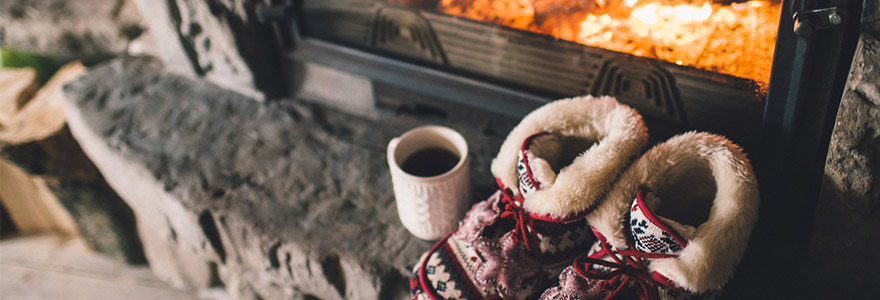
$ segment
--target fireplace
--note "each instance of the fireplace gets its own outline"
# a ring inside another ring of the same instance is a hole
[[[652,137],[659,140],[687,130],[705,130],[725,135],[744,147],[752,159],[761,185],[762,217],[740,272],[741,276],[771,276],[762,265],[780,257],[755,250],[770,247],[803,249],[812,232],[798,228],[812,223],[831,132],[859,33],[862,1],[818,0],[718,1],[508,0],[275,0],[257,9],[257,16],[273,25],[286,60],[291,90],[297,89],[297,69],[303,64],[316,64],[365,77],[378,86],[411,91],[424,97],[399,97],[390,101],[375,90],[374,109],[397,111],[409,106],[426,107],[445,116],[443,100],[516,118],[553,99],[587,94],[610,95],[637,109],[646,118]],[[784,263],[796,264],[799,250],[793,250]],[[668,28],[656,24],[663,21],[679,22]]]
[[[647,24],[658,20],[638,21],[632,27],[624,24],[628,19],[610,17],[623,14],[620,7],[596,8],[594,14],[583,7],[552,7],[566,1],[534,1],[534,9],[525,9],[522,16],[516,14],[515,8],[506,7],[497,15],[481,10],[480,4],[500,6],[532,1],[369,1],[332,0],[328,1],[301,1],[295,8],[299,15],[295,29],[302,37],[292,55],[302,59],[352,66],[338,57],[328,57],[323,48],[335,48],[352,55],[375,54],[378,60],[393,58],[392,64],[405,74],[421,77],[428,73],[442,72],[439,76],[468,85],[474,81],[491,86],[497,93],[487,93],[484,88],[466,89],[431,78],[420,84],[395,80],[385,81],[437,96],[518,117],[550,99],[586,94],[611,95],[639,110],[658,132],[669,134],[692,128],[722,132],[746,144],[756,144],[754,133],[760,129],[776,26],[781,4],[766,2],[733,3],[728,5],[658,6],[652,3],[627,13],[661,20],[677,10],[687,18],[707,18],[714,8],[716,18],[743,17],[747,21],[716,26],[737,28],[731,32],[741,33],[745,23],[756,21],[744,17],[752,15],[762,16],[774,23],[756,29],[764,30],[761,43],[745,44],[735,48],[726,44],[749,40],[741,34],[729,39],[720,38],[692,47],[688,44],[703,37],[691,36],[676,39],[669,29]],[[743,55],[725,49],[758,49]],[[678,25],[683,32],[704,23]],[[385,65],[379,70],[361,70],[366,73],[382,72],[391,66]],[[761,57],[755,62],[744,62],[742,57]],[[449,95],[448,89],[461,90],[459,95]],[[380,81],[394,76],[376,74]],[[621,38],[614,38],[612,30],[619,30]],[[594,47],[608,41],[606,49]],[[708,32],[704,36],[725,34]],[[408,69],[431,70],[426,72]]]
[[[64,88],[64,105],[69,132],[65,149],[81,148],[107,181],[105,189],[76,185],[84,191],[58,198],[77,205],[87,196],[113,188],[134,213],[138,228],[126,227],[125,234],[136,231],[152,270],[164,280],[212,296],[222,286],[233,299],[407,299],[407,280],[414,262],[432,245],[407,233],[397,215],[385,155],[386,143],[406,128],[437,123],[458,129],[470,142],[477,199],[495,191],[488,166],[508,131],[529,111],[553,99],[584,94],[611,94],[640,111],[647,120],[654,143],[688,130],[703,130],[725,135],[744,147],[758,174],[762,201],[759,222],[733,280],[726,285],[722,299],[851,298],[880,293],[871,278],[880,278],[877,262],[880,180],[880,71],[880,0],[779,0],[756,2],[740,0],[529,0],[525,1],[453,0],[188,0],[166,1],[135,0],[149,27],[136,41],[129,41],[128,28],[116,18],[121,0],[93,1],[113,13],[101,15],[124,29],[94,21],[96,9],[58,10],[0,9],[0,22],[18,28],[4,36],[13,46],[38,37],[59,41],[45,47],[72,57],[91,56],[92,47],[66,47],[105,42],[102,37],[122,29],[121,47],[105,53],[133,53],[91,66],[85,76]],[[769,32],[776,38],[754,47],[756,55],[718,45],[719,41],[764,40],[740,35],[744,32]],[[92,25],[58,36],[44,30],[69,14]],[[676,26],[701,35],[670,35],[659,23],[674,16]],[[45,7],[58,1],[29,0],[0,5]],[[760,19],[761,28],[737,26],[735,22]],[[67,190],[65,181],[43,173],[45,180]],[[495,13],[483,10],[490,3],[508,4]],[[280,83],[285,82],[290,97],[279,97]],[[22,148],[30,166],[33,145]],[[705,22],[716,19],[724,21],[709,28]]]

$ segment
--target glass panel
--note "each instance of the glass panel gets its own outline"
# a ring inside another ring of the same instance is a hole
[[[447,14],[552,36],[561,39],[638,56],[659,59],[674,63],[752,80],[763,85],[768,83],[782,1],[676,0],[386,0],[389,2],[435,10]]]

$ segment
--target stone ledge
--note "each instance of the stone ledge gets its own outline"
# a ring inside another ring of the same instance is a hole
[[[148,259],[155,273],[178,286],[201,289],[223,283],[234,298],[287,298],[308,295],[326,299],[375,299],[406,298],[408,270],[430,243],[416,239],[403,228],[398,219],[385,158],[386,141],[420,123],[412,118],[391,116],[373,122],[296,101],[257,102],[204,81],[196,81],[166,72],[162,64],[150,58],[123,58],[95,68],[65,89],[69,125],[73,134],[110,183],[135,212]],[[502,138],[483,135],[489,118],[484,116],[476,121],[448,125],[462,132],[471,145],[473,178],[478,191],[492,181],[487,168]]]

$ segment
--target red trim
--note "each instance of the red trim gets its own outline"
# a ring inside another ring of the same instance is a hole
[[[605,243],[607,240],[600,232],[596,230],[596,228],[591,225],[590,224],[590,228],[591,230],[599,241],[603,243]]]
[[[453,235],[457,230],[454,230],[442,239],[435,244],[428,252],[419,268],[419,282],[422,289],[432,300],[444,300],[433,288],[428,282],[427,276],[425,273],[425,268],[432,254],[441,246],[447,241],[449,237]]]
[[[542,190],[539,182],[533,178],[532,172],[528,160],[528,158],[525,152],[528,147],[535,138],[545,135],[549,135],[549,132],[541,132],[532,135],[526,138],[523,143],[520,150],[526,170],[527,179],[533,184],[536,190]]]
[[[687,246],[687,240],[682,237],[677,231],[673,229],[667,224],[655,216],[648,208],[643,199],[643,193],[648,192],[647,188],[640,188],[637,193],[636,199],[637,205],[642,211],[646,218],[657,226],[662,230],[668,233],[681,245],[682,249]]]
[[[590,211],[585,211],[580,213],[572,215],[565,217],[560,217],[552,216],[548,214],[543,214],[543,215],[535,213],[529,213],[530,218],[541,221],[553,223],[571,223],[579,220],[585,216]]]
[[[652,259],[661,259],[676,258],[680,255],[676,254],[672,254],[652,253],[643,252],[635,250],[624,249],[615,251],[616,253],[629,256],[636,256],[641,258]]]
[[[586,257],[597,259],[605,256],[608,254],[606,250],[604,248],[591,255],[589,255]],[[590,264],[590,268],[592,265],[593,264]]]
[[[598,259],[607,255],[606,247],[602,247],[600,250],[595,253],[591,255],[588,255],[589,258]],[[606,244],[607,242],[606,238],[600,233],[592,226],[590,226],[590,227],[597,239],[599,243]],[[592,268],[592,264],[589,264],[585,267],[589,268]]]
[[[497,184],[499,188],[502,192],[503,193],[506,188],[504,184],[503,183],[500,178],[496,177],[496,184]]]
[[[426,265],[432,255],[441,247],[446,247],[447,241],[458,229],[450,233],[437,243],[429,250],[419,268],[419,283],[422,290],[433,300],[446,300],[441,296],[439,295],[430,283],[425,272]],[[463,281],[469,286],[465,287],[479,294],[482,294],[479,288],[474,285],[468,277],[461,281]],[[467,276],[463,267],[456,261],[456,266],[450,266],[458,268],[458,272],[463,275]],[[496,299],[501,299],[496,295],[492,295],[483,298],[483,300]],[[446,250],[450,253],[454,253],[449,249]]]

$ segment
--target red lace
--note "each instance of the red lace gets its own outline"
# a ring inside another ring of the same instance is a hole
[[[537,258],[541,258],[538,238],[535,232],[533,231],[534,221],[521,205],[523,201],[523,197],[514,195],[510,189],[505,188],[503,184],[498,179],[498,184],[502,192],[502,211],[500,215],[500,219],[513,219],[515,223],[513,238],[515,242],[520,242],[525,246],[526,250],[533,252]]]
[[[660,299],[658,288],[660,285],[657,281],[653,279],[646,265],[641,258],[651,259],[676,257],[676,255],[664,254],[648,253],[630,250],[611,250],[609,245],[605,242],[601,242],[603,250],[614,261],[609,261],[587,257],[580,257],[575,259],[573,267],[578,274],[586,278],[603,280],[600,284],[604,290],[613,290],[604,299],[612,299],[620,294],[629,283],[633,283],[636,288],[636,292],[640,299],[646,300],[647,299],[653,300]],[[600,265],[612,269],[610,272],[606,272],[589,268],[591,264]]]

